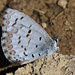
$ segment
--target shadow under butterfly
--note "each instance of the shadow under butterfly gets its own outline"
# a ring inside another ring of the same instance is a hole
[[[6,73],[14,72],[16,70],[18,70],[16,69],[20,66],[14,67],[7,68],[11,65],[12,65],[6,58],[4,55],[1,45],[1,41],[2,31],[2,27],[0,25],[0,75],[6,75]]]
[[[2,68],[10,64],[10,62],[5,58],[1,45],[1,41],[2,31],[2,27],[0,25],[0,68]]]

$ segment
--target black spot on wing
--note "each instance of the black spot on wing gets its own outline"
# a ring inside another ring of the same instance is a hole
[[[22,20],[24,17],[23,16],[19,19]]]
[[[18,39],[21,39],[21,36],[19,36]]]
[[[9,51],[5,50],[4,49],[4,53],[7,53]]]
[[[33,59],[34,57],[34,55],[32,54]]]
[[[3,16],[3,20],[6,20],[5,16],[4,18]]]
[[[19,44],[22,42],[19,40],[18,43]]]
[[[8,59],[9,60],[12,58],[9,56]]]
[[[31,33],[31,30],[29,30],[28,33]]]
[[[39,37],[39,41],[41,41],[42,37]]]
[[[18,18],[16,18],[14,23],[11,25],[14,26],[17,22]]]
[[[2,37],[2,40],[5,40],[6,38],[7,37]]]
[[[14,50],[12,50],[11,49],[10,54],[15,55],[16,53],[16,51]]]
[[[3,43],[2,46],[5,46],[7,44]]]
[[[21,48],[23,48],[23,45],[21,45]]]
[[[28,37],[30,35],[28,34],[25,36]]]
[[[37,55],[41,56],[40,53]]]
[[[26,48],[23,49],[26,51]]]
[[[36,49],[38,46],[39,45],[36,45]]]
[[[25,56],[29,56],[24,52],[23,53]]]

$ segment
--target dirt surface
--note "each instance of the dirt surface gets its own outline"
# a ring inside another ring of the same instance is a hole
[[[70,75],[75,75],[74,68],[75,70],[75,0],[63,0],[63,3],[62,0],[0,0],[0,26],[2,26],[3,14],[6,8],[8,8],[8,7],[16,9],[30,16],[38,23],[48,32],[51,37],[55,37],[58,36],[59,38],[59,42],[58,46],[60,47],[60,52],[58,52],[53,55],[48,57],[49,58],[44,58],[37,60],[32,63],[27,64],[20,68],[15,68],[18,70],[14,70],[14,74],[13,73],[13,71],[9,71],[10,72],[12,73],[7,73],[7,75]],[[5,71],[5,72],[9,72],[7,71]]]
[[[71,56],[64,56],[60,54],[60,55],[57,53],[56,53],[52,56],[47,57],[49,58],[44,58],[43,60],[43,57],[40,61],[40,59],[35,61],[34,63],[30,63],[23,67],[19,68],[15,71],[14,75],[75,75],[75,57]],[[10,75],[12,74],[8,73],[7,75],[9,74]]]

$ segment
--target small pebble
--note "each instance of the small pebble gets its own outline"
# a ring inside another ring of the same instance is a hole
[[[65,25],[70,25],[69,21],[67,21],[66,20]]]
[[[67,3],[67,0],[59,0],[58,3],[58,5],[64,8],[65,9],[67,5],[68,1]]]
[[[13,75],[13,73],[8,73],[5,75]]]
[[[47,28],[47,24],[46,23],[42,23],[42,27],[45,28]]]

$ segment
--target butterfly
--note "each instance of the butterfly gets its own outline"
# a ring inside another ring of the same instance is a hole
[[[59,49],[58,45],[57,47],[58,39],[59,38],[51,38],[45,30],[31,18],[27,15],[19,11],[14,9],[8,8],[8,10],[7,8],[3,17],[2,33],[1,41],[1,45],[3,50],[3,52],[5,56],[11,63],[15,63],[17,62],[21,64],[22,66],[22,64],[26,64],[30,62],[40,58],[49,56],[51,55]]]

